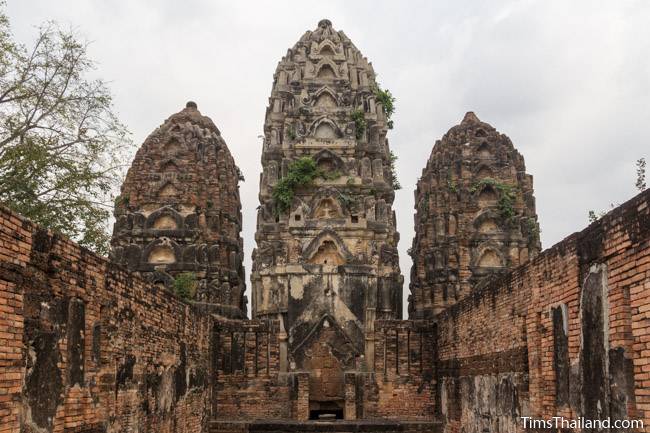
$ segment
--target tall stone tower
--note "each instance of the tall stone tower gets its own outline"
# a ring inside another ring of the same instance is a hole
[[[246,317],[245,283],[241,233],[241,208],[238,185],[239,171],[219,131],[211,119],[200,114],[195,103],[188,102],[186,108],[170,117],[148,137],[138,151],[125,179],[115,206],[115,222],[112,240],[112,259],[123,264],[154,282],[173,288],[181,277],[189,282],[191,300],[208,307],[209,311],[231,317]]]
[[[312,408],[338,404],[343,398],[342,372],[365,368],[374,358],[373,326],[376,319],[396,319],[401,317],[402,282],[397,253],[398,236],[392,204],[394,197],[390,153],[386,137],[388,120],[376,97],[377,88],[373,68],[343,32],[334,30],[330,21],[322,20],[315,31],[308,31],[282,59],[276,70],[264,127],[264,142],[256,239],[257,247],[253,253],[252,292],[254,318],[280,319],[285,333],[281,347],[284,368],[311,371],[310,397]],[[290,185],[289,202],[282,206],[279,200]],[[296,178],[315,174],[315,180],[301,184]]]
[[[435,145],[415,190],[415,225],[416,233],[410,253],[414,264],[411,271],[409,314],[411,318],[429,318],[468,295],[486,276],[512,269],[537,254],[541,249],[533,189],[532,175],[526,174],[524,160],[507,136],[500,133],[490,125],[479,120],[474,113],[468,112],[460,124],[450,129]]]

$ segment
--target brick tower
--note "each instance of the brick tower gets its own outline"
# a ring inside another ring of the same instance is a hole
[[[373,68],[343,32],[334,30],[330,21],[322,20],[315,31],[308,31],[282,59],[276,70],[265,121],[258,217],[252,276],[253,317],[258,318],[280,319],[284,331],[281,347],[284,369],[310,371],[310,406],[311,410],[336,409],[343,401],[343,371],[354,371],[373,365],[374,353],[373,333],[375,319],[401,319],[403,281],[398,264],[396,223],[392,205],[394,197],[391,155],[386,137],[389,120],[377,99],[379,95]]]
[[[416,232],[411,251],[414,264],[411,271],[409,313],[411,318],[429,318],[470,293],[485,277],[514,268],[537,254],[541,249],[533,189],[532,176],[525,173],[524,158],[514,147],[509,138],[488,124],[480,121],[474,113],[468,112],[460,124],[450,129],[435,145],[415,190],[415,226]]]
[[[111,258],[155,282],[174,289],[180,277],[190,281],[190,298],[195,302],[209,307],[210,311],[230,317],[244,317],[246,313],[245,285],[244,270],[242,265],[241,210],[238,185],[239,171],[219,131],[211,119],[200,114],[195,103],[188,102],[186,108],[170,117],[148,137],[138,151],[125,179],[115,206],[115,222],[112,240]]]

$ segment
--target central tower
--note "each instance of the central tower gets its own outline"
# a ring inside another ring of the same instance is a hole
[[[322,20],[315,31],[308,31],[282,59],[277,67],[265,119],[257,229],[252,271],[253,317],[260,319],[279,319],[281,323],[281,368],[310,372],[310,406],[311,410],[334,409],[343,401],[343,372],[367,370],[374,360],[374,322],[378,319],[401,319],[403,279],[398,265],[396,221],[392,207],[395,185],[391,154],[386,137],[389,121],[386,115],[386,94],[378,88],[372,66],[343,32],[333,30],[330,20]]]

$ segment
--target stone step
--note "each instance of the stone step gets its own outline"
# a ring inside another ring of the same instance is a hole
[[[442,433],[442,426],[440,422],[412,421],[368,420],[303,421],[285,420],[273,420],[271,421],[212,421],[210,425],[210,433],[359,433],[363,432],[400,433]]]

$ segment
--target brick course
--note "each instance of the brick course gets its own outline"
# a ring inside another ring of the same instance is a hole
[[[199,432],[207,428],[210,400],[209,369],[211,317],[198,312],[166,290],[148,284],[117,266],[62,237],[41,229],[4,208],[0,208],[0,326],[0,396],[1,432],[37,431],[68,432],[122,431]]]
[[[589,416],[590,405],[600,400],[600,415],[615,418],[640,418],[650,426],[649,360],[650,328],[650,192],[644,192],[611,212],[581,232],[572,235],[506,276],[492,281],[437,317],[437,365],[441,396],[440,410],[447,422],[446,431],[478,431],[487,424],[493,426],[498,421],[502,427],[490,431],[506,431],[503,423],[512,422],[515,415],[529,415],[540,418]],[[568,374],[569,402],[558,396],[556,377],[562,367],[557,363],[559,346],[555,345],[552,309],[560,306],[566,313],[566,328],[570,369]],[[509,395],[515,405],[515,411],[499,411],[498,405],[483,413],[479,402],[463,387],[469,383],[473,393],[506,397],[502,388],[506,382],[513,387]],[[591,346],[602,338],[606,343],[606,349]],[[590,377],[603,382],[603,389],[596,389]],[[601,290],[604,295],[601,303],[597,297]],[[592,371],[602,364],[605,371]]]

